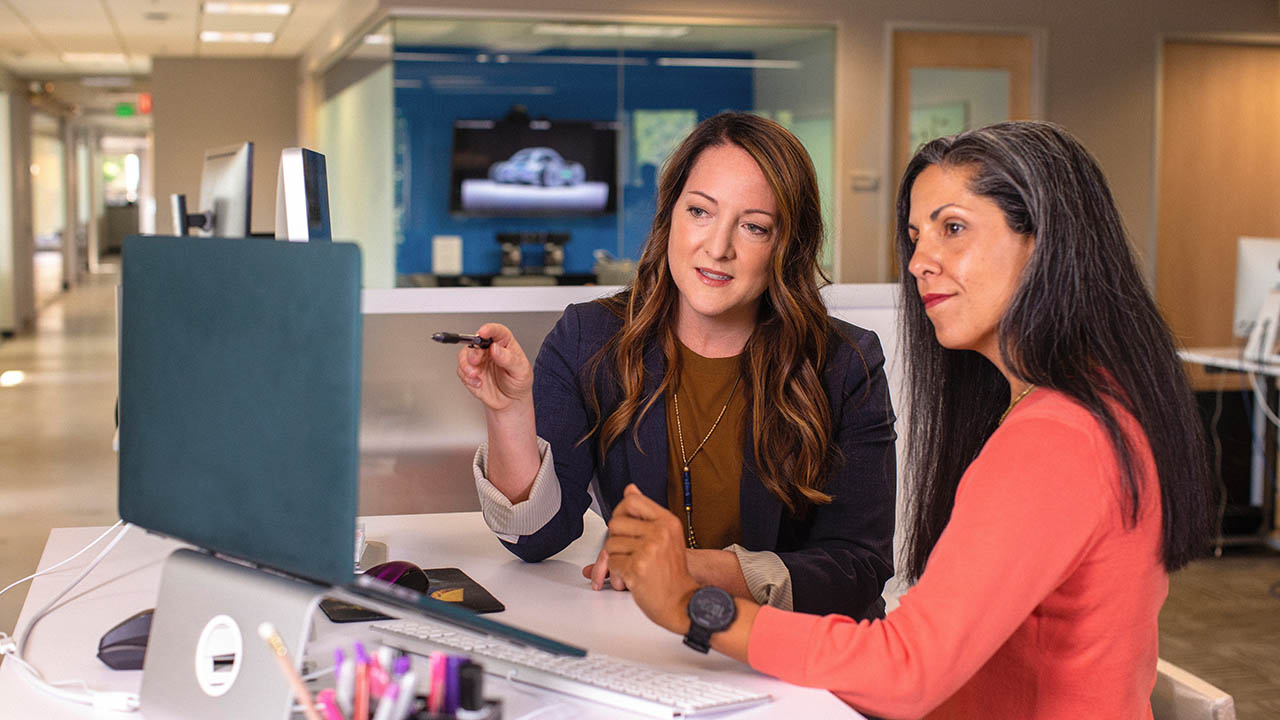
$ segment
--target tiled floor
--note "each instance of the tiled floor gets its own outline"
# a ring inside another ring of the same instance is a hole
[[[115,274],[95,276],[81,287],[56,297],[42,309],[36,334],[0,342],[0,372],[13,369],[25,372],[25,381],[15,387],[0,387],[0,587],[34,570],[51,527],[110,524],[116,520],[116,457],[111,447],[116,378],[114,299]],[[1280,718],[1280,553],[1231,547],[1223,558],[1201,560],[1173,577],[1169,597],[1161,616],[1161,655],[1233,694],[1241,719]],[[24,585],[0,597],[0,630],[11,632],[26,593]]]

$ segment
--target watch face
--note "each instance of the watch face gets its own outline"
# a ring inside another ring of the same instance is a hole
[[[723,630],[731,624],[736,614],[736,608],[732,596],[722,589],[713,587],[704,587],[694,593],[689,602],[688,611],[689,616],[694,623],[715,631]]]

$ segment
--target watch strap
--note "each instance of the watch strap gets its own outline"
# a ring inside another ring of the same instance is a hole
[[[683,641],[685,645],[701,653],[708,653],[710,649],[711,629],[691,621],[690,627],[688,632],[684,637]]]

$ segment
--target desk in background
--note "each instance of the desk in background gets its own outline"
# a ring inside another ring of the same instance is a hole
[[[1276,463],[1278,439],[1276,426],[1268,420],[1262,409],[1255,403],[1251,422],[1253,438],[1261,438],[1262,442],[1253,442],[1250,461],[1250,505],[1261,508],[1262,522],[1257,534],[1260,541],[1273,549],[1280,550],[1280,535],[1277,531],[1277,468]],[[1276,379],[1280,377],[1280,364],[1262,363],[1245,360],[1240,347],[1190,347],[1178,353],[1182,361],[1202,366],[1211,372],[1253,373],[1259,377],[1268,402],[1274,409]]]
[[[500,545],[476,512],[365,517],[368,538],[388,544],[390,558],[413,561],[425,568],[458,566],[501,600],[508,610],[489,617],[618,657],[766,692],[776,699],[768,705],[716,717],[749,720],[782,717],[862,718],[828,692],[788,685],[714,652],[705,657],[684,647],[680,638],[649,622],[626,592],[592,591],[579,570],[595,559],[606,529],[598,517],[588,513],[584,537],[553,558],[538,564],[525,564]],[[154,537],[135,528],[92,574],[37,626],[29,642],[28,658],[52,680],[81,677],[95,690],[139,690],[141,671],[112,671],[96,659],[97,639],[118,621],[155,603],[163,560],[179,543]],[[30,686],[7,661],[0,668],[0,718],[146,718],[143,713],[98,715],[88,708],[59,701]],[[564,704],[564,713],[551,712],[545,717],[626,718],[642,716],[486,676],[486,695],[504,699],[504,717],[511,720],[545,705]],[[17,627],[23,628],[31,615],[83,569],[94,553],[90,552],[55,572],[33,581]],[[102,528],[65,528],[53,530],[39,566],[43,569],[74,553],[102,532]],[[334,625],[318,614],[310,654],[320,663],[336,643],[372,636],[362,624]]]

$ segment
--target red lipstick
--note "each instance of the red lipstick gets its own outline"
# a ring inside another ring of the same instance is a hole
[[[929,293],[922,296],[923,303],[926,310],[952,297],[953,295],[937,293]]]

